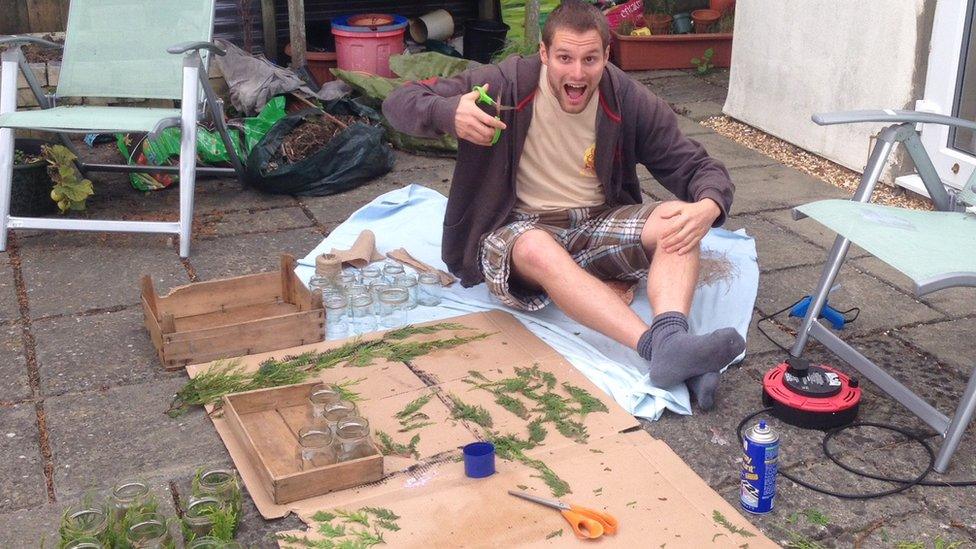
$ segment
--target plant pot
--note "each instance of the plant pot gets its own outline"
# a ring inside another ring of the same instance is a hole
[[[735,4],[735,0],[709,0],[709,8],[713,10],[717,11],[723,15],[734,11]]]
[[[335,78],[330,71],[331,68],[337,68],[337,54],[334,52],[324,52],[306,51],[306,62],[309,70],[319,85],[334,80]],[[285,45],[285,54],[291,57],[291,44]]]
[[[664,35],[671,34],[673,20],[671,16],[666,14],[651,14],[645,17],[646,22],[651,31],[652,35]]]
[[[696,34],[701,34],[713,32],[715,25],[721,17],[721,12],[711,9],[694,10],[691,15],[694,26],[694,30]]]
[[[29,217],[41,216],[55,213],[57,209],[57,204],[51,197],[53,182],[47,172],[47,163],[43,158],[28,164],[15,164],[13,168],[12,185],[10,201],[10,215],[14,216]],[[20,150],[29,155],[41,155],[41,146],[52,144],[48,141],[38,139],[16,138],[14,146],[15,150]]]
[[[673,29],[675,34],[685,34],[690,33],[693,27],[690,14],[686,13],[678,13],[673,16]]]
[[[715,67],[730,67],[733,35],[729,33],[723,34],[696,34],[648,36],[622,36],[612,32],[611,57],[614,65],[624,70],[694,69],[691,58],[701,57],[705,50],[711,48],[714,52],[711,62]]]

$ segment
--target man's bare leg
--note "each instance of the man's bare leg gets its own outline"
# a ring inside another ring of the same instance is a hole
[[[515,242],[512,253],[512,263],[513,275],[517,277],[522,285],[532,288],[542,288],[565,314],[576,321],[609,337],[631,348],[636,348],[639,337],[649,329],[648,325],[609,288],[601,281],[577,265],[568,252],[545,231],[534,229],[523,233]]]
[[[657,245],[667,230],[667,222],[657,215],[662,209],[656,209],[646,222],[641,237],[645,252],[652,258],[648,276],[648,298],[655,316],[650,329],[642,335],[637,347],[638,354],[651,361],[651,379],[656,385],[667,386],[685,372],[695,372],[682,378],[703,410],[712,409],[720,378],[718,371],[744,350],[744,341],[734,329],[727,328],[696,337],[688,334],[688,318],[700,268],[700,249],[697,245],[685,254],[670,253]]]

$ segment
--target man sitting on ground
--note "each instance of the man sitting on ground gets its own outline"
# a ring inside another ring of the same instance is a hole
[[[721,226],[731,205],[734,187],[724,166],[678,130],[677,118],[667,104],[609,62],[609,28],[600,10],[579,0],[565,0],[547,19],[539,54],[526,57],[512,56],[497,65],[483,65],[454,77],[407,83],[389,95],[382,110],[396,130],[428,138],[450,133],[459,138],[457,161],[445,217],[442,243],[444,261],[466,287],[485,281],[493,295],[510,307],[531,311],[544,307],[550,299],[569,317],[631,348],[649,362],[649,380],[663,389],[685,382],[703,410],[712,408],[721,370],[744,350],[744,339],[731,327],[703,335],[688,334],[688,319],[699,270],[699,242],[711,226]],[[649,326],[601,280],[635,281],[645,276],[654,318]],[[680,200],[644,204],[635,168],[638,161]],[[475,85],[484,85],[499,104],[515,108],[487,113],[478,106]],[[501,130],[501,138],[492,146],[495,130]]]

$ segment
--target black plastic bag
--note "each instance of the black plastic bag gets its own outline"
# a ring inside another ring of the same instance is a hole
[[[324,196],[349,190],[389,172],[393,167],[395,159],[393,151],[384,141],[384,128],[357,122],[338,133],[321,149],[296,163],[273,162],[285,138],[308,118],[313,118],[321,114],[318,109],[307,109],[280,119],[252,150],[246,164],[245,181],[261,191],[274,194],[287,194],[303,196]],[[329,103],[325,110],[331,114],[349,114],[371,118],[368,108],[353,104],[349,101],[340,99]]]

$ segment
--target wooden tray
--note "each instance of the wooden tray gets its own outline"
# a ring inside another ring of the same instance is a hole
[[[302,471],[300,465],[297,432],[308,423],[311,417],[307,399],[315,382],[227,395],[223,397],[224,416],[234,436],[241,444],[249,461],[258,473],[261,485],[279,505],[379,480],[383,475],[383,457],[373,445],[375,455],[349,461]]]
[[[174,370],[193,364],[292,347],[322,341],[324,334],[324,313],[321,300],[315,299],[294,273],[295,259],[289,255],[282,255],[280,271],[197,283],[175,288],[165,296],[157,296],[149,276],[142,276],[142,302],[146,327],[165,369]]]

